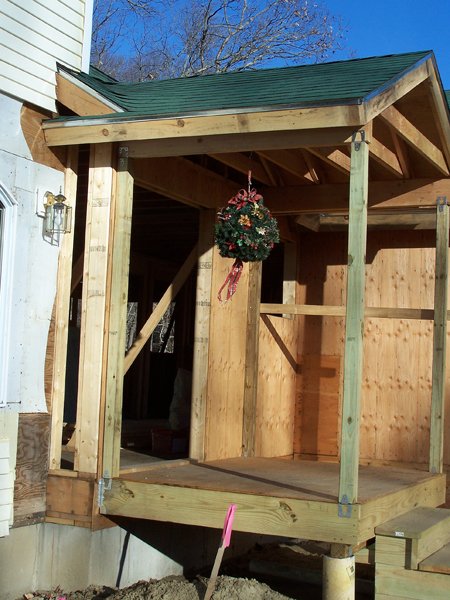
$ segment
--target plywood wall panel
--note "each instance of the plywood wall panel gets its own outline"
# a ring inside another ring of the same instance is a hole
[[[426,464],[428,460],[433,326],[431,321],[369,318],[365,320],[364,339],[364,359],[361,425],[361,458],[365,460],[397,461]],[[298,391],[295,411],[294,452],[316,454],[331,452],[333,447],[332,429],[336,429],[339,421],[340,401],[342,387],[335,382],[335,397],[332,401],[322,379],[318,374],[318,361],[331,360],[341,361],[343,357],[343,335],[345,319],[312,317],[299,317],[298,349],[302,372],[298,379]],[[366,306],[433,308],[434,286],[435,236],[434,231],[406,231],[382,232],[370,231],[368,238],[366,280]],[[345,301],[346,269],[346,234],[303,234],[300,243],[300,266],[297,294],[297,303],[342,305]],[[450,359],[447,370],[447,398],[446,417],[450,420]],[[450,434],[444,444],[445,462],[450,465]]]
[[[256,440],[256,455],[266,457],[283,456],[292,454],[293,448],[294,413],[295,405],[297,362],[296,346],[297,342],[295,319],[289,319],[264,315],[260,322],[258,392],[257,405]]]
[[[221,258],[215,246],[213,256],[212,290],[207,398],[207,412],[205,450],[205,458],[209,460],[241,456],[242,445],[243,401],[245,367],[244,363],[245,353],[246,312],[248,293],[248,269],[244,268],[236,293],[229,302],[219,302],[217,294],[234,262],[230,259]]]

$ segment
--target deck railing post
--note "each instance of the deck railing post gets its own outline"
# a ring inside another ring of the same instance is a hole
[[[341,506],[351,505],[357,501],[358,481],[359,438],[363,350],[365,262],[367,227],[368,182],[368,160],[369,154],[368,141],[365,137],[365,130],[360,130],[354,136],[351,148],[351,162],[349,208],[347,287],[345,339],[343,405],[342,410],[339,502]],[[349,508],[345,507],[345,515],[349,514]]]
[[[447,329],[448,281],[449,218],[449,208],[446,197],[442,196],[437,198],[436,239],[435,277],[434,314],[433,354],[432,375],[432,393],[430,427],[430,459],[429,470],[434,473],[442,473],[443,469],[444,414],[445,398],[446,345]]]

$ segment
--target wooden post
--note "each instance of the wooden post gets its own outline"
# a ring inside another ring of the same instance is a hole
[[[190,457],[199,460],[205,460],[205,429],[206,407],[208,363],[209,339],[209,331],[211,304],[212,263],[214,242],[213,237],[215,215],[215,210],[200,210],[197,281],[194,338],[191,417],[190,440]]]
[[[51,396],[51,427],[50,450],[50,469],[60,469],[61,461],[62,434],[64,411],[66,366],[68,333],[69,310],[71,286],[73,244],[75,223],[72,222],[71,231],[62,236],[58,264],[57,288],[55,302],[55,336],[53,360],[53,370]],[[78,170],[78,146],[70,148],[68,154],[68,162],[65,174],[64,192],[72,211],[72,217],[74,218],[76,210],[77,174]]]
[[[368,178],[368,164],[369,150],[364,130],[354,135],[351,150],[351,160],[349,212],[348,250],[346,317],[344,369],[344,386],[342,411],[339,498],[343,516],[349,515],[351,509],[342,507],[357,502],[358,480],[359,434],[362,376],[365,272],[365,262],[367,226]]]
[[[448,259],[449,237],[449,208],[446,197],[438,197],[437,202],[436,243],[435,274],[434,319],[432,380],[432,393],[430,427],[430,459],[429,470],[434,473],[443,473],[443,468],[444,414],[445,398],[446,363],[447,313],[448,295]]]
[[[255,437],[257,401],[258,359],[259,347],[260,296],[261,292],[261,286],[262,262],[248,263],[249,273],[246,336],[245,369],[244,391],[243,404],[243,432],[242,453],[244,457],[254,456],[255,452]]]
[[[99,420],[104,368],[104,357],[105,324],[108,265],[108,251],[111,225],[113,189],[115,174],[112,164],[113,160],[113,144],[107,143],[91,146],[87,208],[83,277],[82,310],[80,341],[80,352],[76,432],[75,461],[75,470],[85,473],[96,474],[98,466]]]
[[[118,476],[120,468],[120,443],[121,433],[124,366],[124,360],[126,341],[126,329],[130,250],[132,210],[133,198],[133,179],[128,170],[128,148],[122,145],[119,149],[119,156],[115,191],[113,231],[111,235],[109,302],[109,319],[107,325],[107,343],[106,396],[105,401],[102,467],[99,471],[105,478]]]

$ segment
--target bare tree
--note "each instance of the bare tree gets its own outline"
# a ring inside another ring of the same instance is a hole
[[[97,0],[93,41],[93,60],[96,65],[111,72],[110,64],[119,78],[139,80],[245,70],[276,65],[285,65],[319,61],[329,57],[343,40],[343,30],[338,19],[330,15],[323,2],[303,0],[174,0],[158,5],[155,0]],[[128,46],[122,45],[125,38]]]

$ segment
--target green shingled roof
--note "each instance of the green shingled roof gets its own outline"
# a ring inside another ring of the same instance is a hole
[[[434,54],[430,51],[411,53],[300,66],[269,69],[144,82],[131,84],[116,82],[95,69],[89,75],[61,67],[77,79],[120,107],[130,116],[172,116],[211,112],[266,109],[294,106],[316,106],[359,103],[389,86],[405,73]]]

